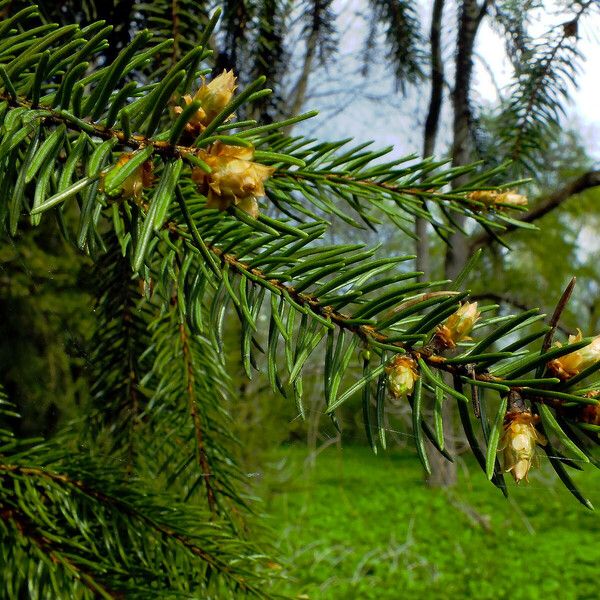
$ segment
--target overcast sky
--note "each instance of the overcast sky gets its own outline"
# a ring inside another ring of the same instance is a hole
[[[359,73],[364,61],[364,44],[369,22],[369,13],[366,0],[336,0],[335,5],[341,39],[338,65],[328,73],[314,72],[310,86],[312,93],[305,103],[305,109],[317,108],[322,111],[318,119],[301,126],[302,132],[316,135],[321,139],[338,139],[352,136],[358,141],[374,140],[376,146],[395,145],[395,156],[421,150],[421,126],[426,114],[429,91],[425,88],[417,92],[411,89],[404,98],[394,88],[393,79],[384,54],[370,56],[370,72],[366,79]],[[600,18],[598,10],[594,15],[580,22],[579,35],[579,48],[587,60],[583,63],[578,88],[573,92],[566,125],[579,131],[588,153],[600,161]],[[477,38],[476,58],[474,95],[477,101],[493,103],[498,99],[496,86],[503,87],[510,82],[510,72],[504,52],[504,43],[484,21]],[[445,51],[447,68],[451,68],[456,14],[453,2],[447,2],[444,24]],[[555,2],[545,2],[547,13],[538,23],[540,33],[547,28],[547,24],[554,25],[565,20],[550,14]],[[450,111],[446,105],[437,154],[442,153],[444,142],[448,142]],[[428,31],[431,1],[423,1],[423,14]]]

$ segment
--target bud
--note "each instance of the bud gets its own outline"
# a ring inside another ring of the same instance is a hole
[[[243,147],[226,145],[216,142],[208,152],[201,150],[198,154],[211,169],[211,173],[207,173],[199,168],[194,168],[192,172],[192,178],[201,192],[207,196],[207,207],[222,210],[226,210],[229,206],[234,205],[256,218],[259,212],[257,198],[265,195],[264,183],[275,169],[252,161],[255,149]]]
[[[508,205],[511,207],[528,207],[528,200],[527,196],[511,191],[500,194],[497,203]]]
[[[560,379],[565,380],[577,375],[583,370],[597,363],[600,359],[600,334],[588,345],[571,353],[553,360],[548,363],[548,368]],[[578,329],[577,336],[570,335],[568,341],[569,344],[577,343],[583,339],[582,332]],[[558,342],[556,346],[562,346]]]
[[[472,303],[466,302],[441,325],[437,328],[435,336],[437,342],[445,348],[455,348],[457,343],[464,340],[471,340],[469,336],[475,324],[480,317],[480,312],[477,311],[478,306],[477,302]]]
[[[225,107],[232,99],[236,86],[236,79],[232,71],[225,71],[207,84],[204,79],[202,85],[198,90],[193,97],[188,94],[183,96],[183,100],[186,105],[190,104],[194,101],[198,101],[202,104],[197,111],[187,123],[185,129],[191,133],[198,133],[204,130]],[[172,109],[176,115],[180,115],[183,111],[183,107],[179,106]]]
[[[579,421],[591,425],[600,426],[600,404],[589,404],[580,409],[579,416]],[[584,397],[590,398],[594,398],[598,399],[600,395],[600,391],[595,389],[594,391],[586,393]]]
[[[396,398],[400,398],[412,393],[415,383],[419,377],[416,363],[412,358],[405,356],[398,356],[392,360],[392,364],[385,368],[388,376],[388,386],[392,394]]]
[[[539,421],[539,417],[528,411],[522,412],[507,412],[504,422],[504,432],[499,447],[503,452],[504,471],[511,473],[517,484],[524,479],[528,480],[528,472],[535,454],[536,444],[545,445],[547,440],[535,429],[535,424]]]
[[[153,164],[150,159],[141,165],[132,173],[128,176],[122,184],[118,192],[114,192],[110,194],[113,198],[133,198],[140,201],[144,189],[152,185],[154,180],[153,171]],[[133,154],[125,152],[119,156],[114,169],[118,169],[131,160]],[[104,178],[103,176],[100,184],[100,188],[104,193]]]
[[[498,208],[498,209],[514,207],[526,207],[528,204],[528,200],[526,196],[517,193],[513,191],[500,192],[491,190],[484,190],[480,191],[475,191],[466,195],[469,199],[483,204],[489,208]]]

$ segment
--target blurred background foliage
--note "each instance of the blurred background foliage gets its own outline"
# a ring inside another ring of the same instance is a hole
[[[89,277],[90,261],[57,235],[51,225],[47,225],[22,231],[16,240],[3,233],[0,250],[0,364],[5,365],[3,372],[6,391],[15,401],[24,415],[20,425],[22,435],[52,434],[59,424],[77,416],[89,398],[89,360],[90,342],[94,324],[94,302]]]

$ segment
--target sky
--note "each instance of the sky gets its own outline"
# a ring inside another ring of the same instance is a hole
[[[580,21],[578,47],[586,60],[582,63],[577,88],[572,90],[572,100],[569,104],[567,112],[567,124],[580,132],[589,153],[600,161],[600,42],[600,11],[589,17]],[[486,62],[492,67],[497,83],[505,85],[510,81],[510,72],[501,39],[497,36],[487,24],[484,22],[479,37],[478,52],[485,56]],[[495,95],[495,88],[487,69],[478,61],[476,69],[479,90],[486,90]],[[546,27],[543,23],[538,32],[542,33]],[[547,24],[552,24],[550,16]],[[552,5],[551,1],[545,4]]]
[[[301,126],[302,133],[314,135],[322,139],[338,139],[352,136],[358,141],[374,140],[374,147],[394,145],[393,156],[421,151],[422,124],[426,114],[429,92],[409,90],[404,97],[396,90],[386,56],[383,52],[371,54],[369,73],[365,79],[360,72],[364,63],[364,40],[367,34],[370,20],[367,0],[335,0],[334,9],[338,15],[340,42],[337,65],[327,73],[320,69],[313,74],[310,87],[312,91],[305,103],[305,110],[316,108],[321,111],[320,117]],[[600,10],[580,23],[579,34],[579,48],[587,60],[583,62],[578,81],[578,88],[572,91],[572,101],[568,104],[565,125],[578,131],[589,155],[600,163],[600,78],[597,73],[600,62]],[[474,75],[474,97],[477,101],[493,104],[498,100],[497,87],[504,88],[510,81],[510,71],[502,40],[484,20],[477,39]],[[446,64],[451,66],[452,60],[455,14],[454,2],[449,2],[445,9],[444,30]],[[553,12],[555,2],[544,2],[544,12],[535,25],[541,34],[550,25],[562,22]],[[446,104],[443,113],[438,154],[443,153],[444,146],[449,140],[450,109]],[[429,27],[430,1],[422,1],[422,10],[426,32]]]

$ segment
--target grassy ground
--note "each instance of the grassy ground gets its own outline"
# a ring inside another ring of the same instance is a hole
[[[587,511],[562,489],[544,465],[531,478],[531,483],[517,488],[509,481],[511,495],[508,501],[472,466],[461,473],[459,486],[451,492],[424,488],[418,460],[411,453],[389,452],[376,457],[363,447],[329,448],[318,457],[315,469],[304,467],[306,448],[283,448],[266,469],[261,491],[277,540],[279,554],[288,562],[283,572],[293,579],[281,591],[310,600],[372,599],[383,600],[467,598],[520,600],[552,597],[560,600],[597,598],[600,554],[600,514]],[[578,480],[593,502],[600,506],[600,474],[591,468]]]

